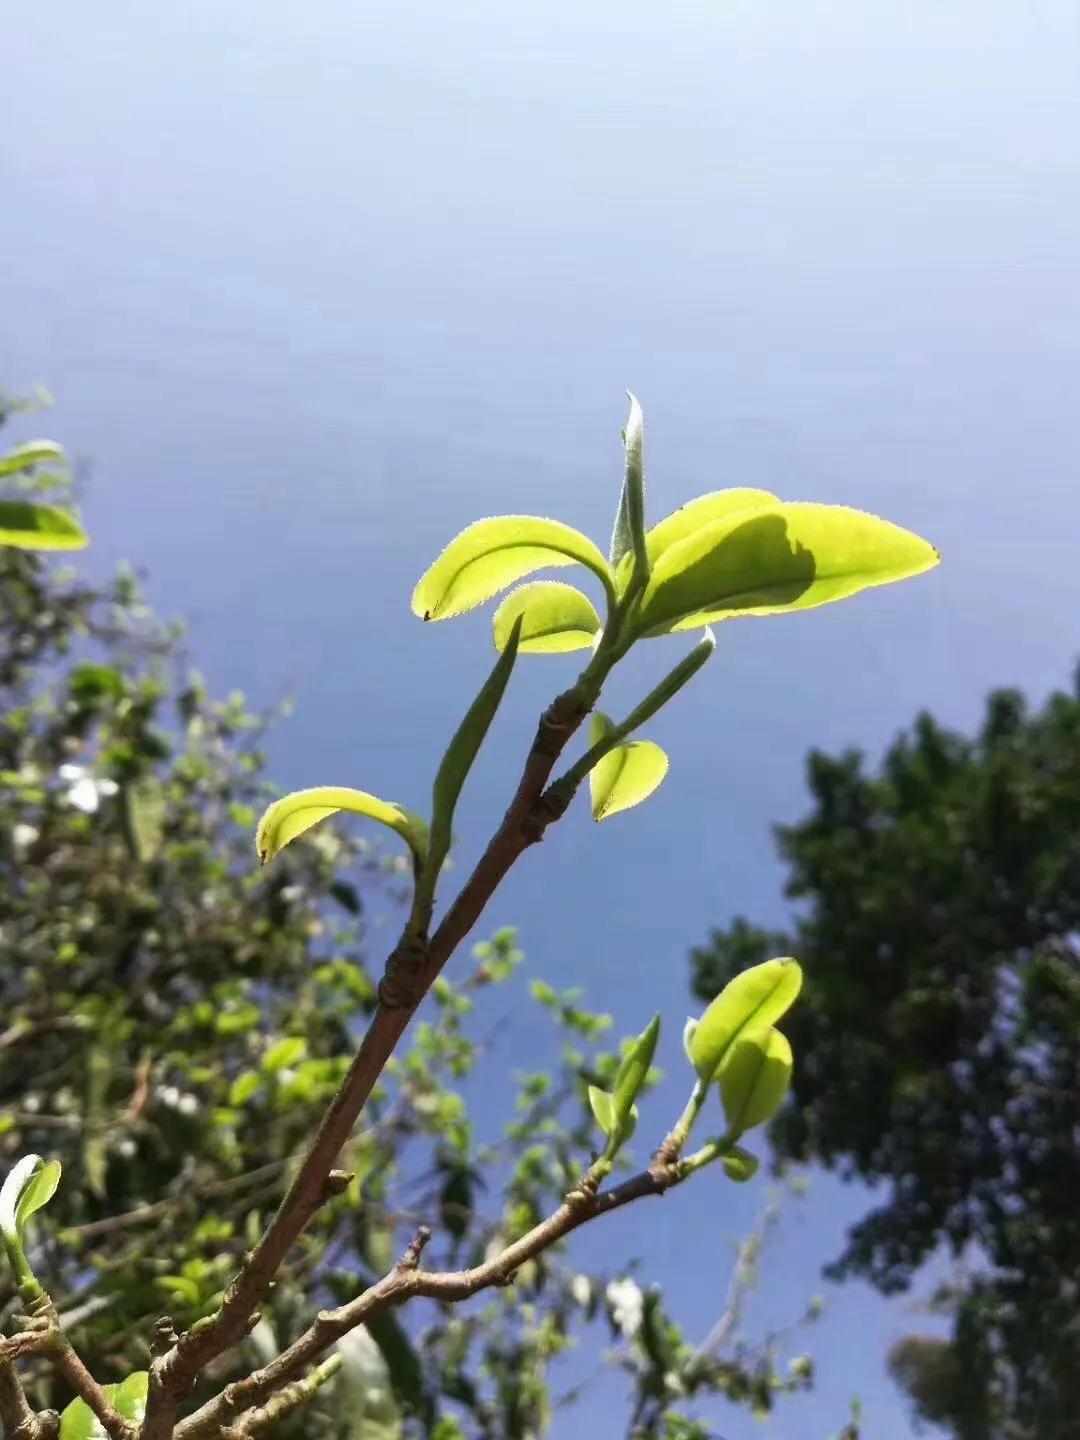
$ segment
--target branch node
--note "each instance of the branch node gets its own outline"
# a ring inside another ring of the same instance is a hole
[[[384,974],[378,985],[378,999],[381,1006],[388,1010],[412,1010],[417,1006],[425,991],[425,972],[428,956],[428,946],[426,938],[415,936],[404,940],[388,957]]]
[[[400,1271],[408,1271],[418,1269],[423,1251],[431,1239],[432,1233],[429,1227],[425,1225],[420,1225],[410,1243],[395,1268]]]

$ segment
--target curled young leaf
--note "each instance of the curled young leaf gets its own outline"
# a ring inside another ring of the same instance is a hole
[[[779,504],[709,523],[666,549],[655,565],[638,613],[640,634],[662,634],[744,614],[766,615],[812,608],[846,598],[862,590],[914,576],[940,563],[938,552],[922,537],[878,517],[845,507],[800,502]]]
[[[593,818],[598,822],[641,803],[659,786],[667,772],[669,765],[668,757],[661,747],[650,741],[634,740],[618,744],[591,769],[589,776]],[[603,739],[612,726],[610,720],[599,712],[594,712],[591,723],[590,740],[594,744]]]
[[[777,496],[768,491],[747,487],[738,487],[709,493],[689,501],[646,532],[645,541],[650,567],[673,545],[711,523],[728,519],[741,512],[749,513],[780,503]],[[620,594],[625,591],[631,572],[631,565],[624,557],[616,570],[616,584]]]
[[[52,1198],[59,1183],[62,1167],[58,1160],[45,1161],[35,1153],[22,1158],[9,1172],[0,1190],[0,1233],[17,1285],[30,1284],[40,1291],[27,1263],[24,1251],[24,1235],[28,1220]]]
[[[504,651],[516,621],[521,618],[520,651],[526,653],[563,653],[591,648],[602,627],[600,618],[588,597],[573,586],[556,581],[536,581],[514,590],[501,602],[493,617],[494,648]]]
[[[449,850],[453,817],[461,791],[505,692],[518,652],[523,621],[521,614],[513,622],[502,652],[447,747],[434,781],[431,835],[428,859],[429,884],[433,882]]]
[[[65,551],[84,548],[88,542],[87,536],[73,516],[67,511],[52,505],[27,501],[0,501],[0,544],[23,549]]]
[[[802,982],[802,971],[796,960],[787,957],[769,960],[736,975],[707,1008],[689,1037],[687,1052],[700,1078],[707,1083],[711,1081],[730,1047],[744,1034],[771,1026],[785,1014],[798,996]]]
[[[417,857],[422,859],[427,845],[426,825],[420,817],[398,805],[364,792],[346,787],[315,787],[291,793],[273,803],[265,812],[257,827],[256,847],[261,863],[266,864],[286,845],[321,821],[340,811],[362,815],[388,826],[403,838]]]
[[[613,1122],[620,1127],[630,1113],[647,1077],[656,1048],[660,1027],[660,1016],[656,1015],[642,1034],[638,1036],[623,1058],[615,1079],[611,1105]]]
[[[62,447],[54,442],[43,440],[33,440],[24,443],[0,455],[0,477],[24,472],[38,465],[62,462],[64,455]]]
[[[605,1136],[610,1136],[614,1128],[614,1120],[612,1110],[613,1094],[593,1085],[588,1085],[588,1096],[590,1107],[600,1129]]]
[[[790,1085],[792,1070],[792,1051],[786,1037],[774,1028],[744,1034],[737,1040],[720,1065],[719,1086],[730,1135],[737,1136],[771,1119],[782,1103]]]
[[[738,1146],[734,1146],[730,1152],[722,1157],[722,1164],[727,1177],[737,1183],[745,1183],[752,1179],[759,1169],[760,1161],[755,1155]]]
[[[575,529],[556,520],[532,516],[504,516],[477,521],[453,539],[419,581],[412,596],[412,612],[427,620],[443,620],[470,610],[536,570],[582,563],[599,577],[609,595],[613,594],[613,584],[608,564],[594,543]]]
[[[625,561],[626,583],[636,567],[641,578],[638,584],[643,584],[648,572],[649,559],[645,541],[644,456],[644,419],[641,407],[635,396],[628,392],[630,403],[629,418],[623,434],[625,453],[625,474],[610,549],[610,563],[613,568]]]

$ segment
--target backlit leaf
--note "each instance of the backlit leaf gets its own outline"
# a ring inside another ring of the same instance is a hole
[[[341,811],[362,815],[380,822],[398,833],[418,856],[423,857],[427,842],[426,825],[420,817],[398,805],[361,791],[345,787],[316,787],[292,793],[273,803],[263,815],[256,832],[256,847],[261,863],[267,863],[286,845],[326,818]]]
[[[452,540],[417,584],[412,599],[412,611],[426,620],[442,620],[468,611],[538,569],[584,564],[596,574],[610,593],[613,584],[605,558],[592,541],[568,525],[548,518],[529,516],[505,516],[477,521]]]
[[[642,633],[655,634],[701,626],[709,622],[742,614],[771,614],[811,608],[843,599],[860,591],[921,573],[939,563],[938,551],[919,536],[878,517],[844,507],[798,502],[782,504],[712,522],[667,548],[654,566],[637,619]]]
[[[62,1167],[57,1160],[44,1161],[40,1156],[32,1154],[23,1157],[9,1172],[0,1191],[0,1230],[6,1241],[21,1246],[27,1220],[51,1199],[59,1183]]]
[[[27,501],[0,501],[0,544],[18,548],[40,550],[72,550],[84,548],[88,544],[87,536],[73,516],[67,511],[55,506]]]
[[[161,783],[154,776],[146,775],[125,784],[123,791],[123,808],[125,833],[130,850],[136,859],[144,862],[154,859],[161,847],[165,815],[165,798]]]
[[[660,1028],[660,1016],[656,1015],[642,1034],[638,1036],[621,1063],[614,1084],[612,1102],[612,1116],[615,1124],[621,1124],[629,1114],[644,1084],[654,1056]]]
[[[709,1083],[729,1048],[744,1034],[771,1026],[785,1014],[798,996],[802,982],[801,966],[792,958],[777,958],[762,963],[735,976],[707,1008],[689,1038],[686,1050],[701,1079]]]
[[[722,1164],[728,1178],[738,1183],[744,1183],[752,1179],[759,1169],[760,1162],[758,1157],[738,1146],[734,1146],[730,1152],[722,1157]]]
[[[632,740],[617,745],[593,767],[589,776],[593,818],[599,821],[641,803],[658,787],[668,770],[668,757],[661,747],[650,741]],[[593,712],[590,739],[595,745],[611,727],[611,722],[599,712]]]
[[[148,1372],[134,1372],[121,1383],[102,1385],[103,1391],[123,1417],[136,1425],[140,1425],[145,1415],[148,1389]],[[78,1398],[70,1403],[61,1414],[59,1440],[108,1440],[107,1432],[83,1400]]]
[[[63,460],[64,453],[62,447],[54,442],[43,440],[32,440],[24,443],[0,455],[0,477],[25,471],[39,464],[54,464]]]
[[[537,581],[511,592],[500,604],[493,618],[494,642],[497,650],[504,651],[515,621],[521,616],[522,624],[519,649],[527,653],[563,653],[590,648],[602,628],[600,618],[588,597],[571,585],[553,581]]]
[[[751,512],[780,503],[778,497],[770,492],[755,488],[739,487],[709,493],[689,501],[646,532],[646,548],[651,566],[671,546],[711,523],[728,519],[740,512]],[[624,557],[616,573],[617,588],[623,593],[630,576],[632,566]]]
[[[784,1100],[790,1085],[792,1070],[792,1051],[786,1037],[774,1028],[743,1034],[722,1061],[719,1071],[720,1092],[729,1129],[733,1135],[739,1135],[770,1120]]]
[[[600,1129],[607,1137],[613,1129],[612,1102],[613,1098],[611,1094],[597,1086],[591,1085],[587,1088],[590,1107]]]
[[[645,545],[644,447],[644,419],[640,404],[630,393],[630,414],[623,434],[625,453],[625,474],[610,549],[610,564],[615,568],[625,559],[626,581],[633,571],[635,555],[647,566],[647,551]]]

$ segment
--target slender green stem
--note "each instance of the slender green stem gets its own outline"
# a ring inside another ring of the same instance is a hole
[[[661,1149],[668,1160],[675,1159],[685,1144],[708,1095],[709,1084],[699,1078],[679,1119],[663,1143]]]
[[[580,785],[599,761],[625,739],[649,720],[686,685],[713,653],[715,642],[710,633],[638,704],[622,722],[612,727],[604,737],[595,744],[550,787],[549,793],[568,803]]]
[[[731,1152],[734,1142],[730,1136],[726,1135],[710,1141],[692,1154],[677,1162],[676,1168],[680,1180],[712,1163],[722,1159]]]

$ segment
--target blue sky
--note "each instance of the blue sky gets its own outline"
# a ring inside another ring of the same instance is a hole
[[[727,625],[708,671],[649,730],[672,754],[671,775],[649,805],[598,830],[579,809],[514,874],[489,918],[518,924],[533,973],[587,990],[629,1032],[661,1008],[669,1068],[677,1070],[689,946],[737,912],[776,921],[785,914],[769,826],[806,808],[801,765],[808,746],[881,748],[921,705],[959,726],[973,723],[989,686],[1016,682],[1038,698],[1069,673],[1077,650],[1080,411],[1080,18],[1066,0],[734,0],[730,3],[422,4],[330,0],[252,5],[16,2],[5,16],[0,121],[0,335],[4,385],[49,384],[60,402],[46,427],[94,465],[87,511],[99,571],[126,557],[148,568],[155,605],[191,621],[193,653],[213,684],[265,702],[290,689],[298,709],[274,741],[273,772],[283,787],[348,782],[421,805],[441,743],[491,661],[486,617],[423,627],[407,611],[412,583],[445,541],[473,517],[503,511],[554,513],[606,542],[617,492],[625,386],[645,403],[653,517],[710,488],[745,483],[882,512],[934,539],[946,560],[932,575],[803,617]],[[670,1285],[679,1315],[703,1335],[723,1300],[731,1240],[753,1221],[761,1190],[702,1184],[589,1240],[612,1262],[630,1249]],[[781,1413],[765,1433],[795,1440],[840,1426],[850,1394],[862,1394],[874,1440],[899,1440],[911,1427],[881,1368],[886,1345],[919,1319],[852,1284],[829,1294],[829,1315],[810,1339],[821,1368],[817,1395]],[[867,1196],[821,1177],[775,1240],[751,1320],[781,1322],[803,1303]],[[572,660],[524,663],[459,816],[464,866],[500,812],[535,714],[572,673]],[[675,655],[657,643],[634,655],[614,687],[613,710],[632,703]],[[514,1061],[543,1064],[550,1036],[538,1026],[515,1041]],[[734,1415],[723,1434],[737,1440],[762,1428]]]

